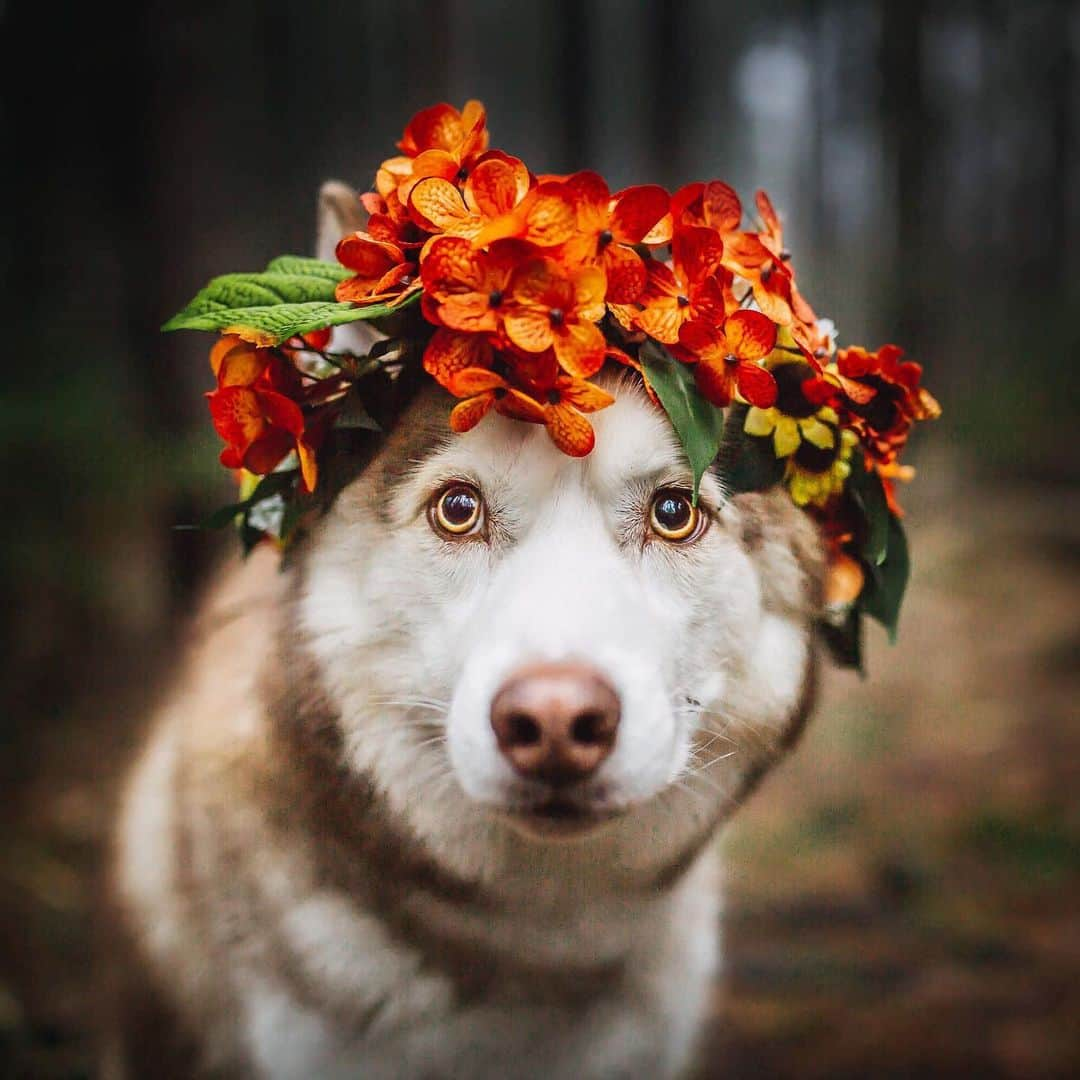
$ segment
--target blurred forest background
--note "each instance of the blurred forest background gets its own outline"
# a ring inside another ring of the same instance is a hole
[[[229,497],[201,394],[210,385],[204,337],[160,337],[156,328],[212,275],[311,249],[316,188],[332,175],[365,187],[413,111],[439,100],[484,99],[494,142],[545,172],[597,167],[617,186],[725,177],[746,195],[764,185],[783,212],[806,294],[850,342],[900,341],[921,362],[946,414],[910,448],[921,476],[907,498],[916,572],[897,649],[872,639],[869,681],[834,673],[803,747],[765,786],[732,829],[728,970],[702,1075],[922,1075],[1048,1076],[1080,1071],[1080,733],[1077,722],[1080,572],[1077,438],[1080,340],[1080,4],[1057,2],[550,0],[546,3],[227,0],[121,7],[0,0],[0,125],[6,210],[0,236],[4,346],[0,422],[5,526],[0,532],[3,709],[0,728],[0,1073],[60,1077],[89,1076],[90,906],[117,776],[138,741],[144,710],[179,657],[175,647],[207,572],[229,547],[225,538],[177,530]]]

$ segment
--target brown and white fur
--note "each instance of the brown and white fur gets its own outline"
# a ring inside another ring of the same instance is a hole
[[[618,402],[595,416],[597,448],[582,461],[560,455],[540,428],[491,415],[466,436],[447,432],[448,396],[433,386],[418,396],[376,456],[311,532],[283,572],[265,549],[225,577],[197,627],[197,641],[130,781],[118,830],[112,892],[131,963],[115,948],[118,1007],[106,1074],[298,1077],[670,1077],[688,1068],[718,964],[720,885],[714,834],[762,772],[793,739],[809,710],[815,661],[812,634],[822,573],[818,532],[782,492],[725,497],[722,476],[707,474],[701,490],[709,526],[693,544],[669,545],[648,531],[648,503],[658,487],[690,485],[688,467],[665,416],[627,379],[606,380]],[[613,752],[577,795],[581,821],[556,829],[531,812],[540,796],[500,756],[489,720],[492,696],[507,677],[531,663],[568,659],[588,663],[616,688],[623,711]],[[486,501],[487,537],[450,542],[433,531],[426,509],[434,491],[453,478],[475,483]]]

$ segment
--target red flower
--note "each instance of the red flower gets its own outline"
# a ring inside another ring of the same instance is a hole
[[[452,430],[459,433],[470,430],[493,408],[501,414],[512,418],[534,423],[545,423],[544,407],[527,394],[512,385],[502,376],[488,368],[470,367],[456,371],[446,386],[455,395],[464,399],[452,410],[449,423]]]
[[[488,223],[510,214],[530,192],[529,171],[519,159],[495,152],[478,165],[465,183],[463,191],[446,179],[435,177],[425,178],[412,188],[408,201],[409,211],[414,221],[425,231],[475,238]]]
[[[384,161],[376,177],[378,192],[386,197],[390,191],[396,191],[402,203],[407,203],[411,190],[420,180],[430,177],[439,177],[449,181],[463,181],[479,157],[487,148],[486,112],[479,101],[469,101],[460,112],[448,104],[442,103],[418,112],[408,124],[398,145],[405,156]]]
[[[479,368],[490,369],[493,363],[494,352],[486,335],[458,331],[441,327],[434,334],[426,347],[423,359],[423,368],[448,390],[455,376],[463,370]]]
[[[940,415],[940,405],[921,384],[922,368],[916,362],[902,360],[903,350],[894,345],[884,345],[874,353],[857,346],[839,350],[837,356],[837,371],[841,377],[874,391],[872,396],[860,401],[847,394],[844,410],[848,423],[859,435],[868,454],[878,462],[885,465],[892,464],[905,444],[912,425],[916,420],[935,419]]]
[[[356,232],[342,239],[337,246],[336,257],[341,264],[354,272],[354,276],[338,283],[335,294],[338,301],[365,305],[383,302],[397,297],[402,293],[401,285],[407,277],[415,272],[415,264],[406,261],[402,249],[393,243],[377,240],[365,232]]]
[[[300,375],[281,355],[270,350],[256,348],[230,334],[220,339],[211,352],[211,364],[218,378],[218,388],[207,395],[215,428],[227,444],[220,454],[221,463],[229,468],[244,468],[253,473],[264,475],[273,471],[288,453],[295,449],[299,458],[303,488],[309,492],[314,490],[317,480],[316,449],[325,429],[306,430],[304,415],[297,400],[302,394]]]
[[[455,395],[466,398],[452,410],[450,421],[451,429],[459,432],[471,429],[492,409],[508,417],[544,425],[551,439],[562,452],[574,457],[586,456],[595,446],[595,432],[584,414],[597,411],[613,404],[614,398],[592,383],[559,373],[541,383],[529,383],[527,389],[519,388],[498,373],[481,367],[460,370],[450,381],[449,388]]]
[[[552,347],[560,367],[570,375],[584,379],[597,372],[604,363],[606,340],[596,324],[605,314],[604,299],[606,284],[603,272],[599,267],[585,266],[567,272],[554,260],[541,257],[531,259],[517,268],[508,286],[508,297],[502,319],[503,331],[512,344],[528,353],[541,353]]]
[[[477,249],[463,237],[443,236],[433,241],[422,263],[422,279],[425,291],[425,310],[440,324],[460,331],[477,332],[496,332],[514,270],[528,255],[528,248],[514,241],[498,241],[486,252]]]
[[[670,238],[670,223],[666,218],[670,201],[667,192],[657,185],[645,185],[626,189],[612,198],[605,180],[594,172],[579,172],[565,181],[576,210],[577,231],[563,246],[561,256],[566,262],[602,266],[608,279],[607,299],[615,303],[627,303],[636,299],[645,287],[647,276],[644,262],[632,246],[643,242],[664,243]]]
[[[677,342],[682,325],[693,319],[704,319],[715,323],[723,318],[730,299],[725,294],[730,288],[730,277],[720,267],[723,250],[721,239],[714,230],[702,227],[678,229],[672,243],[672,263],[670,267],[656,260],[649,260],[646,289],[634,304],[613,306],[613,313],[625,327],[640,329],[667,345]]]
[[[595,434],[591,424],[582,414],[596,412],[613,404],[614,398],[604,390],[587,381],[560,374],[544,393],[544,423],[550,438],[561,451],[572,457],[582,457],[588,455],[595,445]]]
[[[719,407],[726,407],[737,393],[747,402],[760,408],[768,408],[776,402],[777,388],[774,376],[757,362],[770,353],[776,342],[776,326],[760,312],[738,309],[725,319],[721,327],[704,320],[687,322],[680,328],[679,343],[696,358],[695,375],[698,387],[706,398]]]

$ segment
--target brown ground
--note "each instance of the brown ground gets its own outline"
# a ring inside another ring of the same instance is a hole
[[[1080,685],[1080,509],[1064,491],[1019,495],[980,489],[980,501],[950,496],[956,484],[940,481],[911,510],[917,571],[895,650],[875,627],[870,631],[869,679],[830,671],[818,713],[796,754],[769,778],[730,832],[726,971],[703,1075],[835,1077],[963,1074],[1028,1077],[1080,1075],[1080,732],[1075,701]],[[95,990],[88,945],[91,884],[108,815],[110,782],[133,745],[139,688],[118,708],[108,690],[118,672],[148,661],[136,651],[87,676],[87,700],[81,711],[17,745],[21,780],[6,792],[0,873],[0,1073],[68,1078],[92,1073],[84,1021]]]

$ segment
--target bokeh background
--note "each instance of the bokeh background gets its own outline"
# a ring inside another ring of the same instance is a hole
[[[804,291],[850,342],[900,341],[922,362],[946,415],[910,447],[921,476],[907,497],[916,570],[896,649],[871,635],[868,680],[834,672],[804,743],[746,807],[729,834],[728,962],[702,1075],[1063,1075],[1080,1070],[1080,676],[1080,510],[1077,503],[1080,335],[1080,7],[1068,2],[548,0],[544,3],[230,0],[121,6],[0,0],[3,377],[0,386],[2,648],[0,652],[0,1073],[61,1078],[93,1074],[87,1019],[95,991],[89,934],[95,879],[119,774],[137,745],[147,707],[179,659],[178,643],[203,581],[229,546],[222,537],[174,530],[228,498],[201,396],[209,381],[202,336],[160,337],[156,328],[212,275],[311,248],[316,187],[331,175],[365,186],[413,111],[437,100],[484,99],[496,142],[543,172],[598,167],[617,186],[723,176],[747,194],[764,185],[784,212]]]

